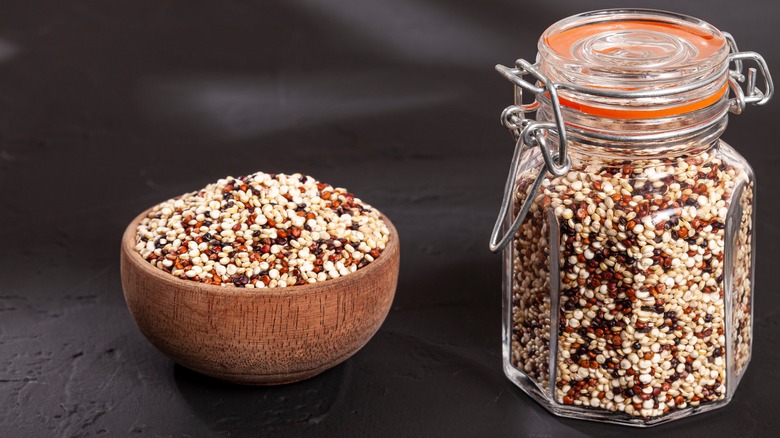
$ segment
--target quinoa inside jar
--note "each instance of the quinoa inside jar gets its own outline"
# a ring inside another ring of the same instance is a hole
[[[545,180],[513,242],[511,364],[545,387],[549,387],[550,337],[557,337],[557,354],[552,363],[557,369],[553,397],[561,404],[595,407],[649,417],[725,399],[728,390],[726,382],[727,351],[732,351],[736,375],[741,375],[750,353],[752,214],[752,175],[748,166],[722,141],[704,151],[665,159],[594,161],[587,158],[572,158],[572,170],[564,176]],[[553,278],[559,282],[556,325],[552,325],[550,285]],[[518,181],[517,201],[524,201],[531,181],[528,177]],[[726,337],[726,321],[730,313],[734,332],[730,345]],[[726,309],[726,288],[730,291],[733,309]],[[732,270],[726,269],[726,257],[731,257]]]
[[[729,61],[733,53],[726,36],[710,25],[689,17],[655,11],[608,11],[581,14],[549,27],[539,42],[539,62],[519,64],[516,69],[499,68],[507,77],[531,74],[538,82],[512,81],[537,95],[534,103],[509,107],[504,115],[519,144],[505,194],[505,221],[500,219],[490,244],[494,250],[500,224],[504,233],[504,368],[508,378],[552,412],[564,416],[640,426],[653,425],[725,405],[730,400],[751,356],[754,202],[755,182],[750,165],[719,136],[725,131],[728,109],[735,113],[735,100],[729,98]],[[537,110],[537,121],[524,118],[522,112]],[[766,100],[771,94],[771,81],[766,70],[767,86]]]

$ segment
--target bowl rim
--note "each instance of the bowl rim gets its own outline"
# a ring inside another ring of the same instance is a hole
[[[376,209],[385,225],[391,233],[385,248],[379,258],[365,266],[347,275],[311,284],[272,288],[245,288],[221,286],[186,280],[174,276],[154,266],[148,261],[143,258],[139,252],[135,250],[135,238],[138,224],[142,221],[155,206],[152,206],[135,217],[126,228],[122,236],[121,249],[123,260],[139,267],[141,271],[164,282],[176,283],[187,287],[199,289],[203,292],[221,295],[256,296],[264,295],[269,296],[298,296],[303,294],[320,292],[326,288],[336,287],[359,281],[373,271],[381,268],[393,259],[398,257],[399,247],[399,239],[397,230],[388,217]]]

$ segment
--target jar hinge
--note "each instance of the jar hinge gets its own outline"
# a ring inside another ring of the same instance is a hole
[[[729,56],[729,64],[734,63],[735,69],[729,71],[729,85],[735,97],[729,99],[729,111],[734,114],[741,114],[744,110],[747,104],[759,106],[764,104],[770,100],[774,92],[774,88],[772,78],[765,60],[761,55],[755,52],[739,52],[736,42],[731,34],[723,32],[729,46],[731,52]],[[753,61],[758,65],[764,84],[764,89],[763,91],[756,86],[757,78],[757,69],[752,67],[748,69],[747,78],[743,73],[743,61]],[[745,92],[739,84],[746,81],[746,90]]]

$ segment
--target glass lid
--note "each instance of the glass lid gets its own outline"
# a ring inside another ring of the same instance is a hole
[[[717,28],[703,21],[683,15],[653,10],[618,10],[591,12],[573,16],[555,23],[544,32],[539,42],[540,68],[554,82],[576,86],[561,89],[561,104],[595,115],[629,118],[660,117],[688,112],[709,106],[725,97],[728,91],[728,64],[729,46],[725,37]],[[640,96],[642,91],[667,91],[647,97]],[[613,91],[612,96],[604,97],[605,92]]]

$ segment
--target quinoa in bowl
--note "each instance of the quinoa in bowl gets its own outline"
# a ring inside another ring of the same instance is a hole
[[[389,239],[390,233],[379,212],[343,188],[337,188],[302,174],[270,174],[258,172],[247,176],[224,178],[201,189],[164,202],[153,207],[137,227],[135,250],[152,265],[182,279],[223,286],[251,288],[277,288],[321,282],[348,275],[379,258]]]

